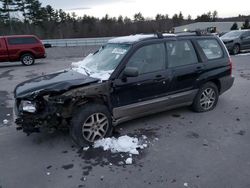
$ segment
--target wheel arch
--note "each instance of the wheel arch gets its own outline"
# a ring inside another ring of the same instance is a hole
[[[112,110],[107,98],[104,96],[87,96],[89,97],[85,97],[80,99],[76,101],[73,107],[73,111],[72,109],[73,114],[80,108],[85,105],[88,104],[97,104],[101,105],[106,106],[111,115],[112,115]]]
[[[219,94],[221,90],[221,83],[219,79],[213,79],[208,81],[209,82],[210,82],[214,83],[217,87]]]
[[[19,54],[19,60],[21,60],[21,57],[25,54],[31,54],[35,59],[35,54],[31,51],[21,51]]]

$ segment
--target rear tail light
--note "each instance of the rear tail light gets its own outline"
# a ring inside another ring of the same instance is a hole
[[[232,71],[233,67],[232,59],[230,57],[229,59],[230,71],[230,75],[232,75]]]

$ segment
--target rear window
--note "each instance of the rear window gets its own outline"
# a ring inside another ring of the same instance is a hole
[[[200,39],[202,40],[198,40],[198,43],[202,49],[204,53],[209,60],[221,58],[223,56],[223,52],[220,45],[219,44],[217,40],[213,39]]]
[[[8,43],[11,45],[28,44],[34,44],[38,43],[38,40],[36,38],[32,37],[19,37],[17,38],[8,38]]]

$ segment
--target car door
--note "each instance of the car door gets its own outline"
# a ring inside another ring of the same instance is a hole
[[[8,52],[5,42],[3,38],[0,38],[0,62],[7,61],[8,61]]]
[[[195,92],[196,84],[197,80],[202,73],[205,67],[204,63],[199,62],[197,54],[191,41],[189,40],[184,39],[182,40],[180,39],[176,41],[170,41],[166,43],[167,50],[168,66],[169,71],[171,71],[172,75],[171,86],[169,90],[172,94],[178,93],[183,94],[183,97],[184,101],[185,103],[185,99],[189,100],[189,96],[193,96]],[[185,98],[185,95],[187,95],[187,98]]]
[[[242,39],[241,45],[242,49],[250,49],[250,31],[245,32],[241,37],[241,41]]]
[[[113,92],[111,97],[114,108],[113,112],[115,117],[118,118],[127,116],[131,116],[149,111],[153,108],[154,99],[155,100],[166,95],[168,90],[169,82],[168,73],[166,69],[166,52],[165,45],[162,41],[162,43],[152,44],[145,45],[138,48],[129,59],[126,63],[126,67],[132,67],[137,69],[139,74],[137,77],[129,77],[125,79],[122,79],[122,72],[120,77],[115,80],[113,84]]]

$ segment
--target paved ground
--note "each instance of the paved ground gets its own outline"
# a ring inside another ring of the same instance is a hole
[[[164,188],[169,187],[178,188],[186,186],[192,188],[250,188],[250,123],[250,102],[249,98],[250,92],[250,55],[233,57],[234,65],[235,83],[232,89],[220,97],[217,108],[213,111],[201,114],[192,112],[187,108],[182,108],[139,119],[120,125],[116,134],[147,135],[151,143],[148,148],[140,152],[140,156],[134,157],[134,164],[126,166],[119,165],[119,161],[124,160],[121,156],[93,149],[86,152],[79,152],[77,147],[71,141],[67,132],[57,132],[53,134],[34,134],[28,137],[21,132],[17,132],[11,120],[13,101],[13,96],[12,92],[16,84],[24,80],[46,73],[65,68],[73,61],[79,60],[81,58],[51,59],[43,60],[31,67],[25,67],[15,63],[6,63],[0,64],[0,188],[69,188],[82,187],[95,188],[99,187],[106,188],[129,188],[133,187],[140,188],[145,187]],[[7,125],[3,125],[2,119],[9,119],[10,121]]]

